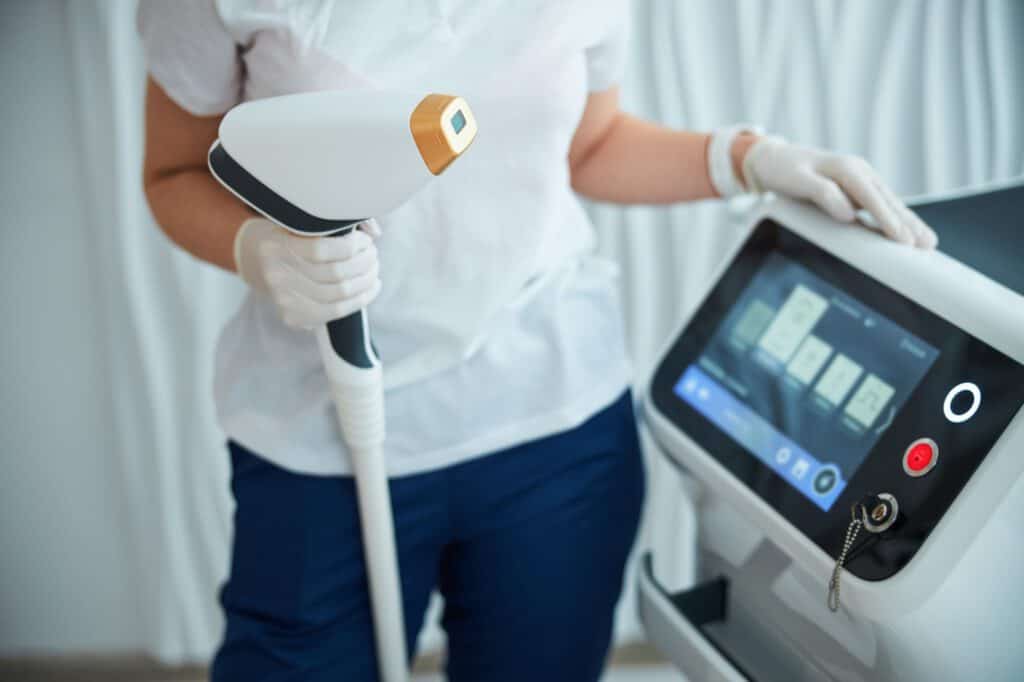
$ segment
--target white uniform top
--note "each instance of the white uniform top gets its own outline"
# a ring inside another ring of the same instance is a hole
[[[569,184],[567,153],[589,92],[613,87],[623,70],[627,7],[618,0],[416,0],[278,1],[202,0],[186,3],[144,0],[137,15],[150,73],[173,100],[195,115],[218,115],[241,101],[303,91],[354,87],[457,94],[466,97],[480,128],[473,147],[439,178],[397,211],[377,217],[384,233],[379,242],[383,291],[370,308],[372,331],[385,368],[388,433],[384,450],[392,476],[426,471],[571,428],[614,400],[629,383],[613,266],[593,256],[593,228]],[[271,301],[252,293],[223,331],[217,351],[215,395],[220,423],[230,438],[285,468],[314,474],[350,472],[313,334],[284,327]]]

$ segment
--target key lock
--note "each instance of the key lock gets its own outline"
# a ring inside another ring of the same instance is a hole
[[[840,605],[840,579],[844,564],[861,528],[872,534],[881,534],[888,530],[898,518],[899,506],[895,497],[889,493],[867,494],[851,506],[851,521],[847,528],[842,548],[828,585],[827,606],[833,612],[838,612]]]

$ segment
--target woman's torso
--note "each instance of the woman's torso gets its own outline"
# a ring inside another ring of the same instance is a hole
[[[473,147],[434,182],[397,210],[377,218],[384,232],[379,242],[383,291],[369,309],[374,338],[387,369],[389,434],[387,448],[392,473],[407,473],[443,465],[572,426],[615,398],[628,380],[611,269],[590,259],[594,236],[585,212],[569,185],[568,150],[590,91],[612,85],[621,67],[623,2],[504,0],[436,2],[386,0],[274,2],[215,1],[216,14],[236,46],[240,67],[237,100],[325,89],[381,89],[458,94],[468,99],[480,126]],[[221,424],[231,437],[287,467],[317,473],[346,472],[313,335],[285,328],[269,301],[252,294],[225,330],[218,348],[216,395]]]

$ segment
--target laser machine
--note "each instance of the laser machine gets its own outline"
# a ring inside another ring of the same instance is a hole
[[[666,590],[647,554],[640,575],[640,613],[651,641],[695,682],[748,680],[937,681],[1024,680],[1024,296],[946,254],[903,248],[863,229],[835,224],[812,207],[783,199],[763,203],[749,214],[747,235],[726,259],[702,300],[665,348],[645,397],[645,422],[663,454],[696,486],[697,583],[681,591]],[[991,241],[992,251],[1023,248],[1024,183],[991,192],[965,193],[917,208],[940,233],[972,230],[974,243],[1009,235],[1008,242]],[[1016,267],[995,267],[992,272],[1020,273],[1024,260]],[[973,259],[983,248],[964,244]]]

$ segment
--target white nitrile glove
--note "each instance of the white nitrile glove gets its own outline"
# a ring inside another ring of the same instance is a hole
[[[744,179],[750,192],[769,191],[799,199],[811,201],[835,219],[844,222],[854,222],[858,208],[863,209],[874,219],[877,229],[893,240],[927,249],[935,248],[938,240],[936,234],[901,201],[867,162],[860,158],[791,144],[779,138],[769,137],[758,141],[750,148],[742,164]]]
[[[244,223],[235,237],[234,254],[237,271],[244,281],[255,290],[269,295],[276,304],[283,320],[289,327],[310,329],[350,314],[366,306],[378,295],[380,288],[378,254],[373,238],[379,235],[379,227],[372,221],[361,224],[359,228],[344,236],[318,238],[295,235],[264,218],[254,217]]]

